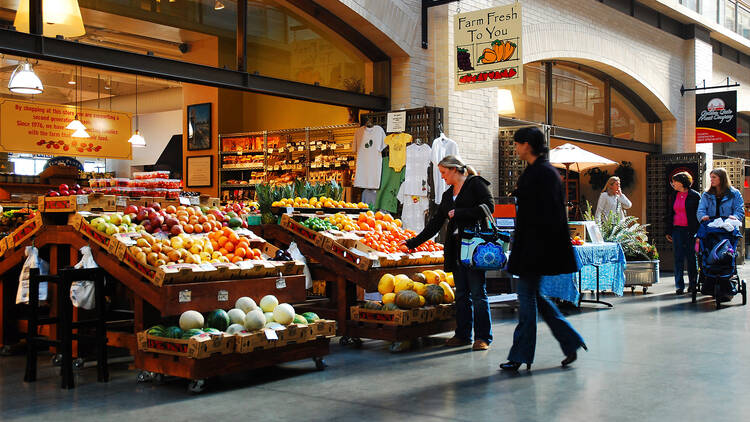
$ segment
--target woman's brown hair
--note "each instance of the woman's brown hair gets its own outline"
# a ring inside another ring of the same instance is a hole
[[[707,192],[717,197],[722,196],[732,187],[727,171],[722,167],[713,169],[710,173],[719,177],[720,183],[718,192],[714,186],[710,186]]]
[[[472,175],[478,175],[475,169],[471,166],[464,163],[459,157],[452,155],[446,155],[437,165],[447,168],[452,168],[456,169],[459,173],[463,174]]]
[[[674,174],[671,179],[675,182],[678,182],[683,185],[684,188],[690,189],[692,185],[693,181],[692,176],[687,172],[685,171]]]

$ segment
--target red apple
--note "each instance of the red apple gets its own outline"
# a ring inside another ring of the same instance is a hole
[[[183,229],[181,225],[180,224],[176,224],[171,227],[170,232],[173,236],[177,236],[183,233]]]
[[[154,209],[155,211],[159,211],[161,210],[161,206],[160,203],[155,202],[151,204],[150,203],[150,207]]]
[[[78,184],[75,184],[73,187],[74,190],[80,190],[81,188],[82,187]]]
[[[170,216],[165,219],[165,224],[170,228],[175,227],[173,226],[178,225],[180,224],[178,219],[175,218]]]
[[[157,227],[161,227],[162,224],[164,224],[164,219],[161,215],[155,214],[149,218],[151,225],[156,228]]]
[[[52,197],[57,197],[61,195],[56,191],[50,190],[47,194],[47,196]]]
[[[139,222],[149,219],[149,215],[147,211],[144,209],[139,211],[136,217],[136,220]]]
[[[137,206],[135,205],[129,205],[125,208],[124,213],[129,214],[137,214],[139,210]]]
[[[71,193],[67,190],[60,190],[60,195],[63,196],[69,196],[70,194]]]
[[[61,184],[58,190],[61,191],[67,191],[69,190],[69,186],[66,184]]]

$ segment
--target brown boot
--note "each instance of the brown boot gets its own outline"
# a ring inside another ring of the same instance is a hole
[[[471,344],[470,342],[459,337],[455,336],[445,341],[445,346],[450,347],[454,347],[463,346]]]
[[[488,343],[482,340],[476,340],[473,344],[472,350],[476,351],[489,350],[490,346]]]

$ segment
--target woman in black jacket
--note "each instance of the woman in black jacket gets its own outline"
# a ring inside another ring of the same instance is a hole
[[[676,295],[684,294],[683,263],[687,261],[689,284],[688,292],[695,288],[697,279],[697,267],[694,247],[695,235],[699,226],[697,214],[700,198],[700,193],[690,188],[692,184],[692,176],[687,172],[679,172],[672,176],[671,185],[675,192],[669,198],[665,224],[666,230],[666,239],[673,244]]]
[[[490,210],[494,209],[494,202],[489,187],[490,183],[485,179],[477,175],[473,168],[467,165],[458,157],[449,155],[443,158],[438,165],[441,176],[450,187],[444,192],[438,209],[420,234],[404,243],[410,248],[415,248],[437,234],[442,227],[445,220],[449,220],[447,227],[447,237],[444,250],[444,270],[453,273],[456,287],[456,314],[457,326],[454,337],[446,341],[446,346],[459,346],[471,344],[473,324],[475,341],[473,345],[473,350],[488,350],[492,339],[489,305],[485,285],[485,272],[467,267],[459,263],[460,240],[458,233],[465,228],[474,228],[476,224],[485,218],[485,214],[480,205],[485,203]]]
[[[544,156],[548,150],[543,133],[538,128],[522,128],[514,136],[516,151],[521,159],[529,162],[528,166],[519,178],[515,194],[518,206],[516,227],[507,270],[520,278],[517,287],[519,306],[519,322],[514,333],[513,345],[510,351],[507,362],[500,365],[502,370],[517,370],[524,362],[530,370],[535,353],[537,308],[559,343],[565,356],[561,366],[566,366],[576,360],[578,347],[585,347],[583,339],[567,321],[552,302],[539,294],[539,286],[542,276],[578,272],[578,267],[572,246],[565,212],[564,191],[559,173]]]

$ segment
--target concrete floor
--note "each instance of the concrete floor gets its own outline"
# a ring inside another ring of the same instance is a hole
[[[263,421],[378,421],[382,420],[551,421],[700,421],[740,421],[750,419],[750,364],[750,307],[741,307],[739,294],[727,308],[717,311],[707,297],[692,305],[688,296],[675,297],[672,278],[665,277],[646,294],[626,292],[623,297],[605,296],[615,304],[613,310],[585,304],[583,310],[567,309],[571,323],[580,331],[589,347],[570,368],[560,369],[559,362],[564,357],[544,324],[540,325],[536,360],[531,372],[522,371],[516,375],[499,372],[498,364],[505,360],[511,342],[516,314],[502,309],[493,310],[495,341],[488,352],[444,348],[437,343],[405,354],[390,354],[386,342],[365,341],[361,350],[332,344],[332,354],[325,359],[330,366],[323,372],[314,371],[313,361],[308,360],[212,380],[203,394],[191,395],[186,392],[187,381],[172,379],[162,385],[135,383],[136,371],[127,369],[127,364],[113,365],[110,383],[97,383],[94,367],[77,372],[77,388],[69,392],[58,388],[59,376],[43,354],[37,383],[22,383],[24,359],[20,356],[0,358],[0,421],[100,421],[104,420]],[[750,271],[742,269],[746,279]]]

